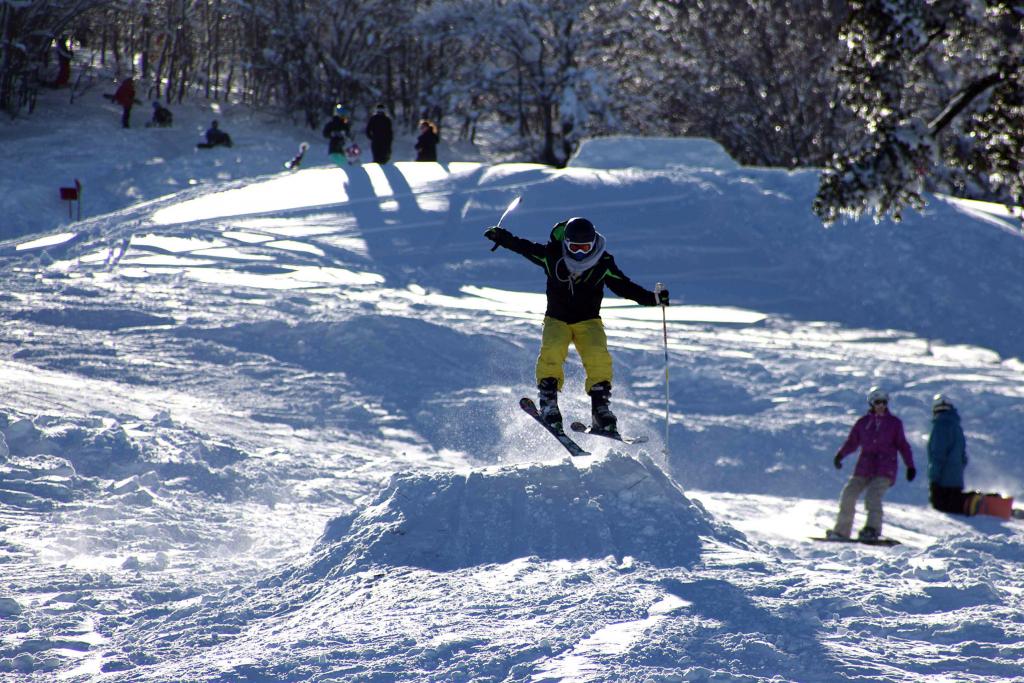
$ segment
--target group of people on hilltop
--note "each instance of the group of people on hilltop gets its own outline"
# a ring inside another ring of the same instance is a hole
[[[895,484],[898,466],[897,454],[905,464],[907,481],[913,481],[917,474],[911,447],[906,438],[902,421],[889,411],[889,394],[879,387],[872,387],[867,396],[869,411],[857,420],[846,439],[833,458],[834,466],[839,470],[846,456],[860,449],[860,455],[852,475],[841,492],[839,509],[835,525],[826,532],[826,538],[843,541],[851,538],[856,502],[864,494],[867,519],[858,536],[859,540],[873,541],[880,538],[883,518],[882,499],[887,490]],[[932,398],[932,425],[927,447],[930,504],[937,510],[969,516],[984,514],[1008,515],[1012,499],[1006,499],[996,494],[964,490],[964,472],[967,464],[966,441],[957,409],[946,395],[939,393]]]
[[[354,137],[348,109],[339,103],[334,108],[330,119],[323,128],[322,134],[328,141],[328,155],[338,166],[358,164],[360,151]],[[384,165],[391,159],[394,136],[393,124],[384,104],[378,104],[367,122],[364,132],[369,140],[373,162]],[[417,152],[416,161],[436,161],[439,136],[437,125],[429,119],[422,119],[419,124],[419,135],[414,146]]]

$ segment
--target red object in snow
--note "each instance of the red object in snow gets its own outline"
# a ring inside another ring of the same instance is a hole
[[[69,220],[72,216],[71,207],[71,202],[77,202],[77,219],[81,220],[81,184],[79,180],[75,179],[75,187],[63,187],[59,188],[61,200],[68,201],[68,206]]]

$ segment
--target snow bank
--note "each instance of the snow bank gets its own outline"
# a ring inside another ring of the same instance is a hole
[[[638,168],[652,170],[676,168],[712,169],[730,172],[738,168],[738,164],[716,141],[704,138],[686,138],[614,136],[584,140],[575,154],[569,161],[568,166],[601,169]]]
[[[471,470],[468,474],[452,472],[397,474],[365,508],[330,521],[314,552],[313,564],[302,574],[314,578],[357,571],[376,565],[412,566],[442,571],[533,556],[545,559],[573,559],[629,556],[661,566],[691,566],[700,559],[702,537],[718,537],[733,543],[742,537],[736,532],[717,527],[702,507],[690,501],[647,455],[632,457],[613,451],[604,458],[489,468]]]

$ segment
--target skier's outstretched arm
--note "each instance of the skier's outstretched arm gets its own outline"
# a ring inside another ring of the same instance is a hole
[[[495,243],[495,245],[503,247],[521,255],[534,262],[543,265],[546,245],[515,236],[506,229],[495,226],[487,229],[484,233],[485,237]]]
[[[605,281],[611,291],[620,297],[632,300],[639,304],[647,306],[669,305],[669,294],[667,289],[663,289],[657,294],[644,288],[631,280],[618,268],[613,259],[609,258],[605,274]]]

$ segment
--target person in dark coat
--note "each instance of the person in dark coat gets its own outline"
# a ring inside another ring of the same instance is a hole
[[[62,37],[56,44],[56,51],[58,63],[58,72],[54,82],[53,87],[60,88],[68,86],[70,81],[71,65],[73,54],[69,44],[69,37]]]
[[[965,491],[964,471],[967,465],[966,441],[958,411],[948,397],[941,393],[934,396],[932,404],[933,420],[927,446],[928,456],[928,473],[930,485],[929,497],[932,507],[939,511],[969,516],[984,514],[1002,517],[1019,515],[1012,507],[1014,501],[993,493],[983,493],[975,491]]]
[[[390,160],[393,137],[393,129],[391,120],[387,115],[384,104],[377,104],[375,112],[368,121],[365,132],[371,143],[371,149],[374,163],[385,164]]]
[[[339,103],[334,109],[332,117],[325,125],[322,132],[323,136],[329,140],[328,153],[329,157],[339,166],[347,165],[346,150],[348,141],[351,136],[351,125],[349,121],[347,109]]]
[[[430,120],[424,119],[419,122],[419,129],[420,133],[415,144],[415,148],[417,151],[416,161],[437,161],[437,146],[439,139],[437,126]]]
[[[151,121],[147,123],[147,127],[171,127],[173,122],[173,115],[170,110],[162,106],[158,101],[153,101],[153,112]]]
[[[122,107],[122,128],[130,128],[130,118],[131,110],[136,100],[135,86],[132,78],[126,78],[121,83],[111,99]]]
[[[547,301],[540,349],[535,371],[542,419],[557,430],[562,428],[562,417],[556,400],[564,382],[564,365],[570,344],[575,346],[585,369],[585,390],[591,399],[593,427],[602,432],[617,433],[617,420],[610,408],[613,368],[600,311],[606,287],[619,296],[646,306],[669,305],[668,289],[652,292],[633,282],[621,271],[606,248],[606,240],[587,218],[574,217],[554,225],[547,243],[539,243],[515,236],[504,228],[495,226],[486,230],[484,236],[499,246],[519,254],[545,271]]]
[[[210,128],[205,133],[206,143],[197,143],[198,148],[208,149],[218,146],[232,147],[232,141],[229,134],[219,129],[219,124],[217,120],[212,120]]]

